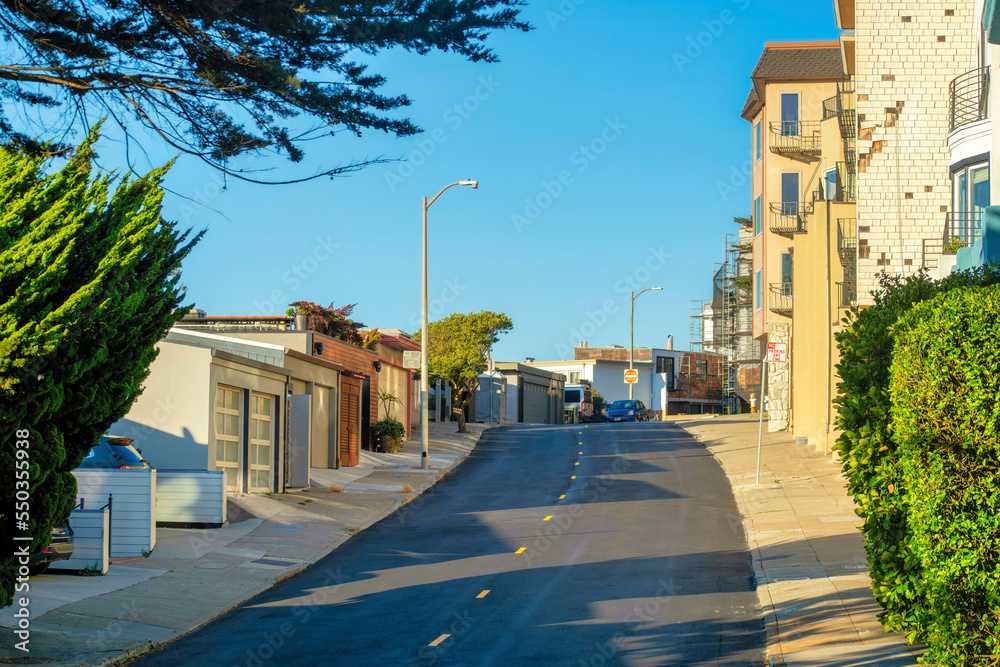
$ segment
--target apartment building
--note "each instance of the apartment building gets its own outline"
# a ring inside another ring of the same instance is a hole
[[[989,154],[992,146],[988,116],[989,55],[981,20],[984,12],[983,0],[950,0],[946,2],[918,2],[899,0],[833,0],[838,25],[844,32],[840,39],[843,62],[856,83],[858,172],[857,184],[858,296],[860,305],[872,304],[870,293],[882,272],[906,276],[924,267],[934,275],[948,274],[955,263],[954,251],[973,242],[980,228],[983,211],[990,202]]]
[[[828,273],[830,269],[820,250],[835,231],[827,231],[829,215],[848,215],[841,211],[826,211],[826,201],[846,198],[852,188],[835,105],[845,77],[840,42],[767,43],[751,76],[752,88],[741,115],[752,127],[753,309],[753,338],[763,342],[785,343],[788,348],[788,362],[768,365],[766,380],[770,431],[787,430],[795,420],[795,372],[823,361],[811,352],[796,358],[805,347],[797,346],[799,333],[816,341],[816,329],[830,329],[832,307],[826,297],[816,299],[815,290],[826,288],[835,281],[825,279],[818,285],[796,284]],[[796,237],[810,233],[818,240],[796,242]],[[817,388],[800,382],[797,386],[812,393]],[[796,332],[796,321],[802,323],[803,332]],[[824,370],[809,376],[829,374]]]

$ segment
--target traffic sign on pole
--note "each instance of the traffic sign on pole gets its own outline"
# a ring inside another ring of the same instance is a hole
[[[767,354],[766,361],[770,363],[787,363],[787,343],[768,342],[767,347]]]
[[[635,369],[626,369],[624,372],[624,379],[625,383],[632,384],[637,383],[638,377],[638,371]]]

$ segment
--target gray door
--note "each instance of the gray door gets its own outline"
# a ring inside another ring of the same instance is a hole
[[[291,400],[290,444],[289,463],[289,488],[304,488],[310,485],[309,471],[310,463],[310,458],[312,395],[292,395]]]

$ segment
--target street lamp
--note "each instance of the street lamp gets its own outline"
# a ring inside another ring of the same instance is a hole
[[[657,286],[642,290],[637,294],[631,291],[630,328],[629,366],[629,370],[633,370],[634,340],[634,303],[637,297],[645,292],[662,290],[662,287]],[[633,399],[633,393],[634,383],[629,383],[629,400]]]
[[[448,189],[455,186],[467,186],[477,189],[479,185],[478,181],[470,180],[464,180],[450,184],[443,189],[428,202],[427,196],[423,197],[423,222],[422,269],[421,368],[421,444],[422,448],[421,459],[421,468],[426,470],[429,466],[429,422],[428,405],[429,383],[428,345],[429,334],[428,329],[428,281],[427,258],[428,254],[427,245],[427,212],[431,205]]]

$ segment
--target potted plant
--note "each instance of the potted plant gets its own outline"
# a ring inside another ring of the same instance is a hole
[[[376,422],[373,426],[373,432],[380,452],[395,453],[399,451],[404,429],[403,424],[391,416],[388,416]]]

